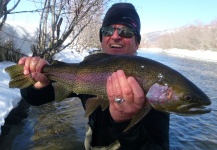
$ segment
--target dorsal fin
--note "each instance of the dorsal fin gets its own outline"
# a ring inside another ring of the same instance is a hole
[[[67,63],[63,62],[57,60],[53,60],[51,63],[51,65],[61,64],[59,65],[64,64],[65,64]]]
[[[98,54],[93,54],[86,56],[82,62],[80,63],[85,63],[98,61],[105,58],[111,57],[114,55],[103,53],[96,53]]]

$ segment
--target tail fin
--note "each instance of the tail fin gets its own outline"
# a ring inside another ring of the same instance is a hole
[[[21,65],[15,65],[5,68],[5,70],[9,75],[11,79],[9,83],[9,87],[12,88],[18,88],[20,89],[25,88],[35,83],[35,82],[31,77],[30,75],[24,75],[23,72],[23,67],[25,66]]]

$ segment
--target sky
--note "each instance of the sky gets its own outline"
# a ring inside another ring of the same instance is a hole
[[[142,26],[142,30],[141,32],[155,31],[162,30],[171,29],[191,24],[196,24],[194,23],[201,22],[207,24],[208,22],[208,24],[215,19],[217,20],[217,15],[216,11],[217,5],[217,1],[215,0],[129,0],[125,2],[129,2],[133,3],[138,12],[140,16]]]
[[[133,4],[137,10],[141,20],[141,33],[145,33],[164,30],[177,28],[191,24],[201,23],[205,24],[209,24],[212,20],[217,20],[217,15],[216,11],[217,5],[217,0],[127,0],[123,1],[121,2],[128,2]],[[29,23],[33,24],[38,25],[37,18],[40,16],[36,13],[32,14],[20,14],[12,15],[8,16],[8,20],[13,21],[17,21],[24,23]],[[22,0],[15,11],[22,10],[28,10],[35,9],[34,4],[27,0]],[[118,2],[121,0],[117,0],[114,2]]]

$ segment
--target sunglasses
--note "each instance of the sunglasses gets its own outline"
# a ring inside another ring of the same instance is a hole
[[[115,30],[118,30],[118,35],[124,38],[131,38],[135,35],[133,34],[136,34],[133,30],[127,27],[122,27],[116,28],[112,26],[105,26],[107,27],[103,27],[101,30],[102,35],[106,37],[111,36],[112,36]]]

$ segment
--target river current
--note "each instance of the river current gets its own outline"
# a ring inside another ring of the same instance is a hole
[[[56,102],[37,107],[30,107],[30,111],[28,117],[18,124],[12,126],[8,135],[4,137],[0,143],[0,149],[3,150],[29,150],[27,149],[36,150],[48,150],[71,149],[80,150],[84,149],[83,144],[85,136],[87,119],[83,118],[84,112],[79,100],[73,98],[57,103]],[[217,149],[217,86],[216,88],[217,80],[217,62],[212,62],[208,61],[185,58],[169,55],[163,52],[155,53],[147,51],[139,51],[138,55],[146,57],[158,61],[175,69],[192,81],[206,93],[210,98],[212,102],[210,107],[212,110],[210,113],[201,115],[191,116],[179,116],[175,114],[171,114],[170,121],[170,150],[213,150]]]

